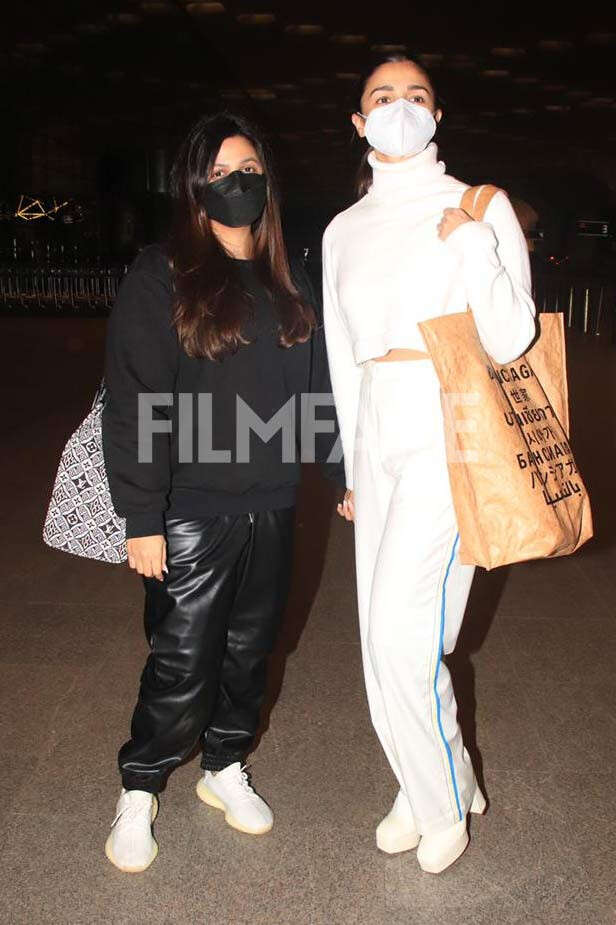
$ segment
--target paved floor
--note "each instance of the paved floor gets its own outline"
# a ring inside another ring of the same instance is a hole
[[[462,636],[452,663],[466,738],[491,803],[487,816],[472,820],[472,845],[459,863],[439,878],[421,873],[412,854],[386,858],[374,848],[374,828],[395,795],[394,782],[371,730],[365,702],[357,641],[351,527],[331,516],[330,490],[315,476],[306,480],[298,527],[297,566],[287,621],[270,677],[270,704],[278,698],[253,763],[255,782],[276,810],[274,832],[258,840],[235,832],[194,796],[198,763],[188,763],[171,778],[155,829],[161,848],[159,858],[145,875],[124,876],[108,864],[102,852],[118,789],[114,756],[127,728],[145,648],[141,633],[141,589],[127,569],[78,560],[42,546],[40,526],[61,445],[85,411],[100,372],[102,324],[92,320],[3,320],[2,369],[4,532],[0,666],[0,713],[3,771],[0,781],[0,919],[8,925],[50,923],[106,923],[240,925],[378,925],[558,923],[616,923],[614,812],[615,765],[616,521],[614,458],[616,394],[616,348],[575,335],[570,346],[574,442],[594,500],[598,538],[574,558],[529,564],[477,576]]]

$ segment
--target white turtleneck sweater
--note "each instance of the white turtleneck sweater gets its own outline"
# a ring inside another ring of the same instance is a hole
[[[437,146],[432,142],[422,153],[397,163],[380,162],[372,151],[369,162],[373,170],[373,186],[363,198],[333,219],[323,237],[324,323],[332,382],[345,458],[347,487],[352,488],[353,456],[362,362],[385,355],[392,348],[426,349],[417,323],[441,315],[464,311],[470,304],[482,344],[497,363],[507,363],[522,354],[535,336],[535,310],[532,299],[527,244],[507,196],[498,192],[488,206],[483,222],[468,222],[458,227],[442,242],[436,229],[445,208],[458,208],[467,185],[445,173],[445,164],[437,159]]]

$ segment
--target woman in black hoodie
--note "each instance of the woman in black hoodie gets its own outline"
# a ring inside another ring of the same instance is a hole
[[[253,789],[242,764],[254,740],[265,686],[266,659],[274,643],[289,584],[294,510],[301,461],[323,461],[327,473],[343,483],[323,334],[317,322],[314,294],[301,264],[290,268],[282,235],[278,202],[268,150],[255,130],[240,117],[224,114],[200,119],[183,144],[171,174],[177,214],[168,245],[149,247],[138,257],[123,284],[109,323],[106,367],[107,399],[102,421],[105,459],[115,509],[126,519],[129,564],[144,578],[146,632],[151,651],[143,672],[129,740],[118,753],[123,789],[106,848],[107,857],[124,872],[146,870],[158,853],[151,826],[158,807],[157,795],[169,774],[201,739],[203,775],[196,790],[206,804],[224,810],[227,823],[249,834],[263,834],[274,824],[270,808]]]

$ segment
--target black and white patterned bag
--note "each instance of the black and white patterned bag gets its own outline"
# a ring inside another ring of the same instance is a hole
[[[43,540],[51,547],[78,555],[112,563],[121,563],[127,560],[125,520],[115,513],[111,498],[104,460],[102,442],[102,415],[105,399],[105,385],[101,383],[90,412],[68,441],[61,457],[43,529]]]

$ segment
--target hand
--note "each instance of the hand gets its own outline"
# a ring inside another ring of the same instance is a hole
[[[149,536],[127,539],[127,545],[128,563],[130,567],[145,577],[155,577],[160,581],[164,580],[163,573],[166,569],[166,542],[163,535],[153,535]]]
[[[355,516],[354,505],[354,495],[352,490],[346,490],[343,501],[337,505],[337,513],[348,521],[354,521]]]
[[[439,238],[444,241],[452,232],[465,223],[475,221],[465,210],[458,208],[446,208],[443,213],[442,219],[437,227]]]

